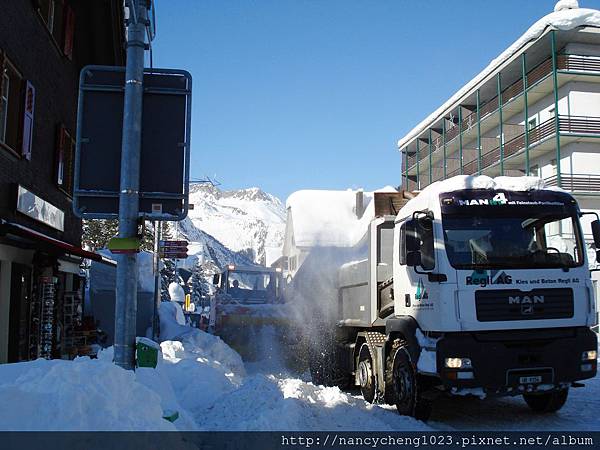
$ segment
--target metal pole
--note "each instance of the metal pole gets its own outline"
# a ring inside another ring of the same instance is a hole
[[[161,237],[160,228],[161,230],[161,221],[154,221],[154,257],[153,261],[154,269],[154,292],[155,296],[154,300],[153,317],[153,340],[158,341],[160,332],[159,328],[160,324],[158,312],[158,309],[160,305],[160,273],[159,244]]]
[[[478,149],[477,172],[479,176],[481,173],[482,167],[482,151],[481,144],[482,146],[481,135],[481,118],[480,105],[481,101],[480,96],[480,91],[481,90],[477,89],[476,94],[476,100],[477,106],[476,104],[477,127],[477,151]]]
[[[502,96],[501,75],[501,71],[497,75],[497,96],[498,102],[499,124],[500,148],[500,174],[504,176],[504,140],[503,123]]]
[[[557,53],[555,31],[552,29],[551,34],[552,67],[552,68],[554,99],[554,119],[556,139],[556,178],[558,188],[562,187],[561,158],[560,126],[559,117],[559,93],[557,73]]]
[[[442,125],[443,147],[443,178],[446,179],[447,177],[447,160],[446,139],[446,121],[445,116],[442,120]]]
[[[130,0],[130,11],[127,40],[127,55],[125,81],[123,126],[119,206],[119,238],[133,238],[137,236],[139,205],[139,188],[142,112],[143,78],[145,43],[145,26],[147,18],[146,0]],[[114,362],[125,369],[134,369],[135,363],[136,316],[137,310],[137,253],[129,253],[118,256],[115,315]]]
[[[420,152],[419,143],[419,139],[417,136],[416,143],[416,168],[417,186],[417,190],[421,190],[420,169]]]
[[[526,62],[526,53],[522,53],[522,70],[523,92],[525,123],[525,132],[524,136],[525,140],[525,173],[528,177],[530,174],[530,164],[529,141],[529,132],[528,91],[527,67]]]
[[[462,176],[463,172],[463,137],[462,132],[463,134],[462,125],[462,107],[460,104],[458,107],[458,116],[459,124],[458,122],[459,130],[459,172]]]
[[[433,180],[433,176],[432,157],[432,131],[430,127],[428,135],[429,151],[429,184],[432,184]]]

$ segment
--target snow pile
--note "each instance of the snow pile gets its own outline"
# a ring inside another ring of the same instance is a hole
[[[41,359],[35,361],[15,364],[0,365],[0,429],[14,431],[37,430],[92,431],[114,430],[126,431],[131,430],[144,431],[149,430],[176,431],[175,426],[162,418],[163,414],[160,396],[136,380],[134,372],[124,370],[105,360],[91,360],[87,358],[79,358],[74,361],[53,360],[49,361]]]
[[[163,358],[157,372],[169,380],[173,390],[173,395],[184,410],[196,418],[199,413],[211,407],[219,398],[235,389],[240,385],[245,373],[241,358],[218,338],[199,331],[194,337],[183,342],[175,341],[166,341],[161,343]]]
[[[243,363],[239,355],[220,339],[219,337],[185,325],[185,320],[181,306],[174,302],[162,302],[159,308],[161,346],[165,358],[172,361],[186,358],[197,359],[198,355],[202,355],[206,362],[215,361],[218,366],[229,372],[233,372],[237,376],[243,376],[244,372]],[[169,345],[164,342],[182,341]]]
[[[575,9],[579,8],[579,5],[577,0],[559,0],[555,6],[554,8],[554,12],[556,12],[568,9]]]
[[[549,28],[559,30],[570,30],[582,26],[600,27],[600,11],[586,8],[578,8],[577,0],[562,0],[557,3],[554,12],[543,17],[530,27],[528,31],[524,34],[499,56],[495,59],[481,72],[456,93],[446,102],[423,121],[404,137],[398,141],[398,148],[401,149],[408,143],[434,122],[440,119],[443,113],[457,103],[481,82],[491,74],[502,64],[528,43],[537,39]]]
[[[179,283],[175,282],[171,282],[168,287],[168,290],[171,301],[183,303],[185,300],[185,293],[182,286]]]
[[[292,221],[295,245],[299,247],[351,247],[357,244],[363,237],[370,222],[374,217],[375,211],[373,192],[363,192],[363,211],[356,211],[356,203],[357,191],[301,190],[291,194],[286,203]],[[375,192],[395,192],[394,188],[386,187]]]
[[[378,406],[371,405],[334,387],[317,386],[294,378],[285,378],[279,379],[273,376],[256,375],[248,378],[240,388],[224,397],[211,408],[205,411],[199,422],[202,430],[248,431],[252,430],[271,431],[283,430],[292,431],[312,430],[379,431],[410,430],[431,430],[427,425],[412,418],[400,416],[394,410],[390,411]]]
[[[237,387],[245,375],[245,371],[241,357],[218,337],[184,325],[183,313],[179,304],[174,302],[162,302],[159,309],[162,359],[158,370],[170,380],[174,390],[175,396],[183,407],[192,414],[196,414],[197,410],[208,407],[221,396]]]
[[[417,363],[417,367],[420,371],[428,373],[436,374],[437,372],[436,351],[438,339],[434,339],[426,336],[422,333],[420,329],[416,329],[416,337],[421,349],[420,355]]]

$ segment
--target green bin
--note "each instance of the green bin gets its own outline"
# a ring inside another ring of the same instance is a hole
[[[136,367],[145,367],[156,368],[158,360],[158,355],[160,348],[159,344],[147,338],[139,337],[136,340]]]

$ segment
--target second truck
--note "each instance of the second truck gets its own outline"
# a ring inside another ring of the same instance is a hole
[[[409,202],[410,193],[374,193],[375,212],[364,237],[366,257],[338,266],[335,296],[311,299],[329,305],[309,333],[311,374],[315,383],[344,387],[359,386],[366,401],[394,404],[400,413],[426,420],[436,397],[443,393],[452,395],[509,396],[522,395],[529,407],[536,412],[554,412],[564,405],[570,388],[584,386],[579,382],[597,375],[597,337],[591,328],[597,324],[597,309],[580,218],[583,214],[573,196],[563,191],[543,188],[535,178],[459,177],[431,185]],[[597,217],[591,224],[595,248],[600,250],[600,224]]]

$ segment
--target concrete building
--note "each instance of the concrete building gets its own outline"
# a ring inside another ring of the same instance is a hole
[[[555,11],[539,21],[508,49],[429,117],[398,141],[402,157],[402,187],[408,190],[419,190],[436,181],[462,174],[473,174],[518,176],[531,175],[543,178],[548,185],[560,187],[574,194],[582,210],[600,212],[600,10],[560,7],[566,2],[559,2]],[[593,249],[590,226],[584,226],[589,254]]]
[[[82,222],[72,214],[72,183],[79,72],[87,64],[124,65],[122,0],[21,0],[3,2],[0,14],[0,362],[14,362],[40,357],[70,357],[67,339],[74,326],[75,311],[80,310],[83,279],[80,275],[81,258],[100,258],[96,254],[84,251],[81,247]]]

